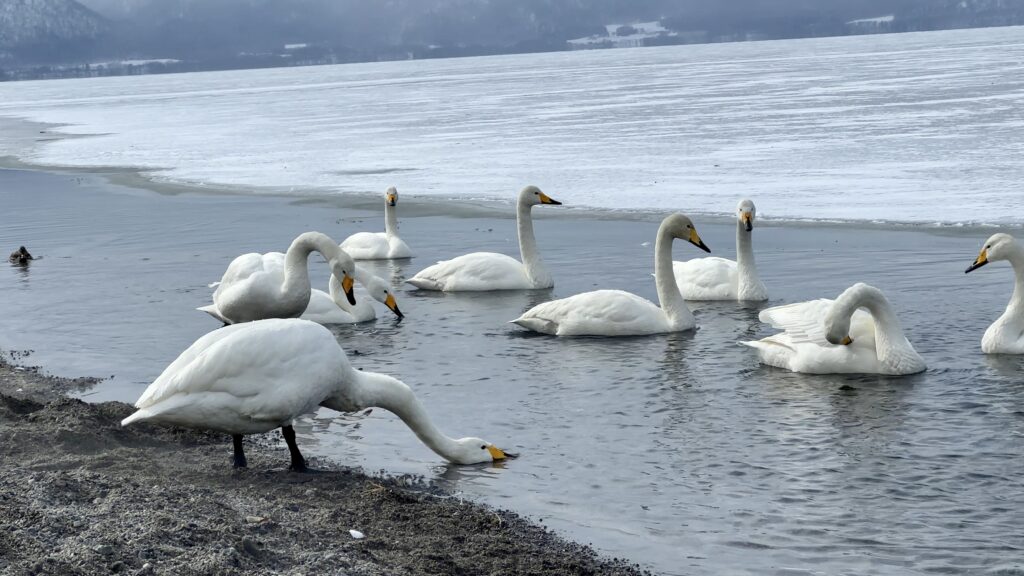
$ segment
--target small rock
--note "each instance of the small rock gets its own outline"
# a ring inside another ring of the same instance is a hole
[[[352,537],[353,538],[358,540],[361,539],[365,538],[365,535],[361,532],[357,530],[351,528],[349,532]]]
[[[110,567],[110,571],[114,573],[119,573],[125,570],[127,566],[124,562],[118,561],[113,563]]]
[[[92,549],[97,553],[104,556],[109,556],[113,554],[113,550],[112,546],[108,545],[98,545]]]
[[[265,517],[257,516],[246,516],[245,519],[246,523],[252,524],[256,524],[261,523],[267,519]]]

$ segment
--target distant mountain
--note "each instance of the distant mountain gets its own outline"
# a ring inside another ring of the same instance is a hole
[[[64,59],[71,54],[87,54],[110,29],[108,22],[93,11],[72,0],[0,0],[0,58],[29,62],[43,62]]]

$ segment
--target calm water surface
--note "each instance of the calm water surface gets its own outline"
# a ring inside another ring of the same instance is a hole
[[[599,287],[620,287],[653,299],[652,255],[656,220],[605,218],[538,206],[537,235],[558,286],[552,291],[445,295],[400,288],[399,301],[408,318],[398,324],[385,309],[376,323],[333,328],[357,366],[392,374],[411,384],[445,431],[452,435],[478,435],[523,453],[522,458],[497,467],[451,467],[421,445],[399,420],[379,409],[367,417],[341,417],[325,409],[297,426],[308,453],[375,470],[423,474],[465,497],[516,510],[576,539],[666,574],[1024,574],[1024,358],[981,355],[980,334],[1004,307],[1012,289],[1012,273],[1004,262],[963,275],[990,230],[935,232],[857,227],[757,227],[755,240],[759,267],[776,304],[834,295],[858,280],[883,288],[930,370],[912,378],[802,376],[758,365],[753,352],[736,342],[769,333],[757,320],[758,306],[718,303],[695,306],[700,329],[692,334],[625,339],[561,339],[533,336],[506,322],[537,302]],[[107,184],[97,178],[0,170],[0,200],[6,208],[0,216],[0,247],[26,246],[41,257],[28,268],[11,267],[0,273],[0,348],[36,350],[32,360],[59,374],[114,376],[86,394],[87,399],[132,401],[183,348],[218,324],[193,308],[209,302],[210,288],[233,256],[248,251],[283,250],[299,232],[316,228],[340,239],[351,232],[383,228],[379,211],[343,210],[331,201],[195,195],[166,196]],[[373,264],[374,271],[399,282],[437,259],[477,249],[516,253],[513,221],[483,208],[473,217],[433,216],[434,210],[403,204],[402,234],[419,256],[407,262]],[[733,226],[697,220],[698,230],[716,255],[733,256]],[[691,245],[675,243],[679,259],[701,256]],[[326,285],[326,266],[312,265],[316,283]],[[550,188],[549,194],[571,205],[573,198]]]

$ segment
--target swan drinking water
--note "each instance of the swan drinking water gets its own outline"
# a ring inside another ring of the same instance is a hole
[[[689,330],[696,326],[695,320],[679,292],[672,266],[672,243],[674,238],[684,239],[705,251],[711,252],[700,238],[690,219],[682,214],[673,214],[664,219],[658,230],[655,248],[655,279],[661,307],[632,293],[619,290],[598,290],[539,304],[511,322],[534,331],[560,336],[580,336],[585,335],[618,336],[644,335]]]
[[[768,299],[768,293],[757,272],[752,246],[753,225],[756,214],[756,209],[752,200],[744,199],[737,205],[737,218],[736,241],[737,261],[716,257],[708,257],[673,263],[680,290],[686,300],[724,300],[763,301]]]
[[[550,198],[535,186],[527,186],[519,194],[517,204],[517,218],[518,234],[522,263],[504,254],[484,252],[471,253],[438,263],[419,272],[407,282],[421,289],[447,291],[477,291],[551,288],[554,281],[544,265],[537,248],[531,216],[531,207],[538,204],[560,205],[561,203]]]
[[[341,246],[354,260],[392,259],[411,258],[413,254],[407,245],[398,235],[398,222],[397,213],[398,193],[396,188],[392,186],[385,191],[385,233],[360,232],[352,235],[342,242]]]
[[[306,471],[306,463],[297,447],[292,421],[300,415],[313,412],[320,406],[343,412],[352,412],[375,406],[393,412],[430,448],[445,459],[458,464],[472,464],[500,460],[514,456],[479,438],[451,439],[439,431],[409,387],[393,377],[354,369],[331,332],[321,325],[301,319],[270,319],[223,327],[201,337],[172,362],[146,390],[135,405],[138,410],[121,422],[122,426],[144,421],[223,432],[234,437],[234,467],[246,467],[242,435],[266,432],[280,426],[290,452],[292,470]]]
[[[367,322],[376,319],[376,310],[365,298],[360,297],[356,305],[351,305],[343,295],[341,284],[332,273],[329,282],[329,293],[316,289],[312,289],[309,303],[301,318],[323,324],[343,324]],[[384,304],[400,319],[404,317],[388,284],[385,280],[367,271],[363,267],[356,265],[354,277],[366,290],[370,297]]]
[[[311,288],[308,272],[308,256],[315,251],[325,256],[333,275],[340,277],[343,291],[351,304],[355,304],[353,285],[354,261],[328,236],[318,232],[306,232],[297,237],[290,245],[286,254],[274,252],[265,254],[250,253],[239,256],[230,263],[213,295],[213,304],[199,308],[227,324],[231,324],[269,318],[290,318],[300,316],[307,307],[310,298]]]
[[[998,233],[988,239],[974,262],[964,273],[968,273],[993,261],[1006,260],[1010,262],[1015,276],[1015,285],[1013,293],[1005,311],[985,332],[982,339],[982,352],[989,354],[1024,354],[1024,249],[1010,234]]]
[[[925,362],[905,337],[894,311],[881,291],[864,283],[857,283],[843,292],[835,301],[822,299],[769,308],[761,311],[759,315],[760,320],[785,331],[757,341],[742,342],[756,349],[762,363],[798,372],[818,374],[841,373],[866,373],[896,375],[914,374],[926,370]]]

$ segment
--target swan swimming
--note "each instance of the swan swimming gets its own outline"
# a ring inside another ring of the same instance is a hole
[[[376,318],[376,309],[364,298],[360,297],[356,305],[351,305],[342,294],[341,284],[332,273],[329,282],[329,293],[317,289],[313,289],[306,309],[300,317],[322,324],[345,324],[371,321]],[[356,281],[365,288],[370,297],[384,304],[400,319],[404,318],[388,282],[356,265],[354,277]]]
[[[756,207],[750,199],[742,199],[737,207],[736,251],[738,256],[736,261],[718,257],[708,257],[673,263],[680,290],[685,299],[698,301],[719,300],[764,301],[768,299],[768,293],[757,272],[752,245],[753,224],[756,216]]]
[[[504,254],[485,252],[475,252],[440,262],[421,271],[406,282],[422,289],[446,291],[477,291],[551,288],[554,283],[540,256],[535,239],[531,215],[531,207],[538,204],[561,205],[535,186],[527,186],[519,193],[517,203],[517,218],[518,234],[522,263]]]
[[[361,232],[351,235],[341,243],[341,247],[355,260],[396,259],[413,257],[413,253],[402,239],[398,235],[398,222],[397,213],[398,193],[396,187],[392,186],[385,191],[385,233]]]
[[[619,290],[598,290],[540,304],[530,309],[512,322],[533,331],[560,336],[581,336],[585,335],[618,336],[644,335],[688,330],[696,327],[696,321],[678,290],[672,264],[672,242],[674,238],[683,239],[710,253],[709,248],[703,243],[690,219],[683,214],[674,214],[665,218],[658,229],[655,248],[655,280],[661,307],[632,293]]]
[[[292,470],[306,471],[306,463],[297,446],[292,422],[298,416],[316,411],[319,405],[344,413],[377,407],[393,412],[432,450],[449,461],[459,464],[475,464],[515,457],[490,443],[475,437],[451,439],[439,431],[409,387],[391,376],[353,369],[331,331],[316,323],[299,319],[268,319],[223,327],[201,337],[172,362],[145,391],[135,405],[138,410],[120,422],[122,426],[141,421],[217,431],[232,435],[234,443],[234,467],[246,467],[242,435],[266,432],[280,427],[290,451]]]
[[[1024,249],[1010,234],[998,233],[988,239],[974,262],[964,273],[968,273],[981,267],[992,261],[1005,260],[1009,261],[1013,269],[1015,277],[1014,291],[1004,313],[987,328],[981,342],[982,351],[987,354],[1024,354]]]
[[[340,277],[343,291],[351,304],[355,304],[353,288],[354,261],[327,235],[317,232],[307,232],[300,235],[291,243],[286,254],[274,252],[264,254],[250,253],[239,256],[230,263],[213,295],[213,304],[197,308],[228,324],[271,318],[290,318],[300,316],[307,308],[311,292],[307,261],[310,253],[317,251],[325,257],[333,274]]]
[[[927,365],[906,338],[894,311],[882,292],[876,288],[863,283],[857,283],[844,291],[836,300],[821,299],[770,308],[760,311],[759,320],[784,331],[757,341],[748,341],[742,343],[756,349],[762,363],[796,372],[819,374],[844,373],[865,373],[895,375],[914,374],[925,370]]]

